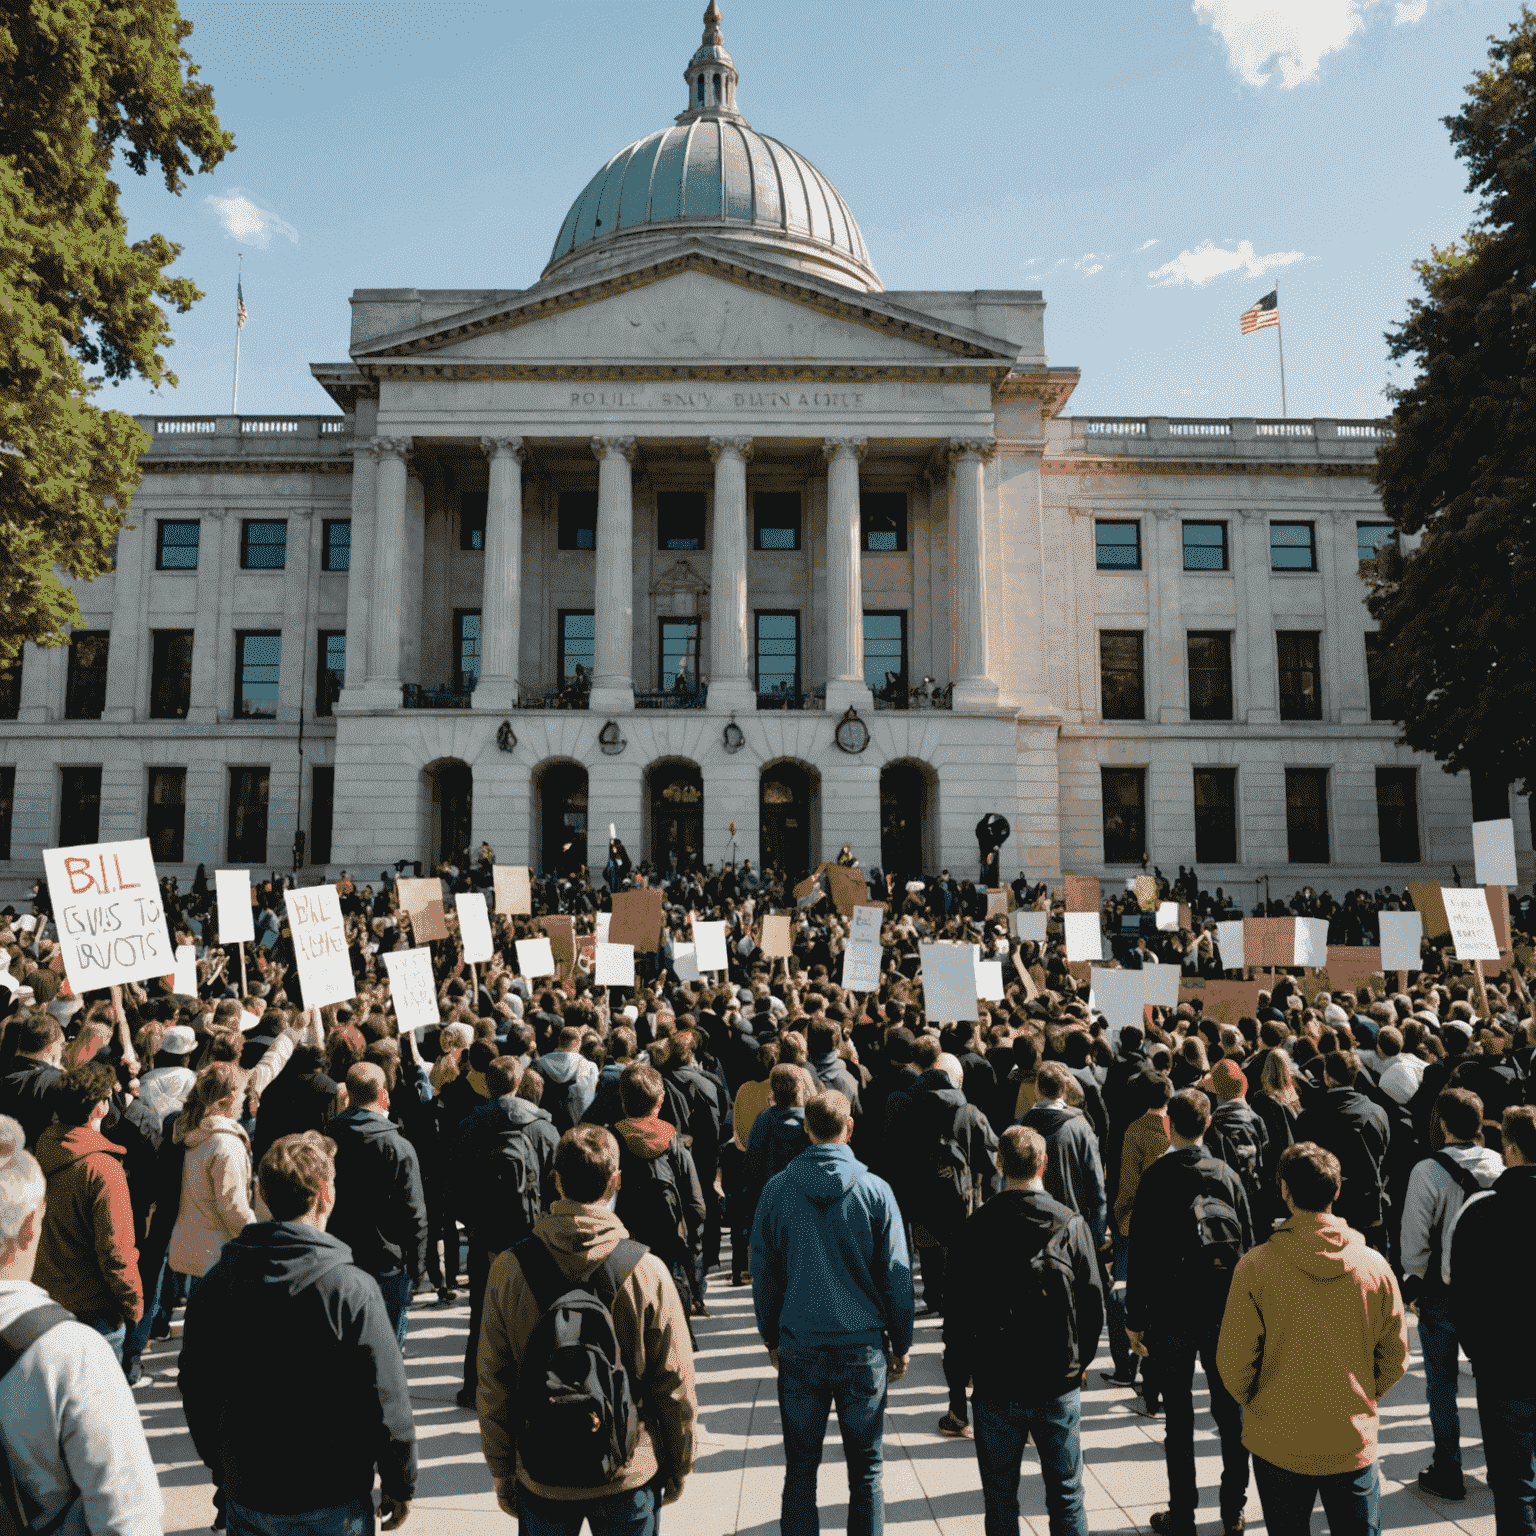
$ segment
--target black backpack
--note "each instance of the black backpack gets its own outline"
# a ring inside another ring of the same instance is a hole
[[[463,1169],[456,1184],[461,1193],[461,1218],[475,1233],[476,1237],[491,1253],[501,1252],[530,1235],[541,1211],[541,1170],[536,1150],[525,1126],[502,1124],[483,1140],[477,1140],[468,1150],[473,1165]]]
[[[1267,1208],[1269,1201],[1264,1175],[1264,1128],[1256,1113],[1238,1099],[1216,1105],[1205,1138],[1206,1147],[1238,1176],[1249,1204],[1250,1214],[1256,1216]]]
[[[1180,1265],[1180,1291],[1194,1301],[1204,1317],[1220,1316],[1225,1305],[1233,1273],[1245,1250],[1242,1221],[1235,1207],[1225,1194],[1208,1181],[1197,1190],[1191,1202],[1191,1221]]]
[[[578,1088],[575,1072],[568,1080],[559,1081],[540,1071],[544,1088],[539,1100],[539,1107],[550,1113],[556,1132],[562,1136],[576,1125],[575,1104]]]
[[[1464,1198],[1461,1209],[1465,1208],[1465,1202],[1493,1186],[1484,1184],[1478,1174],[1471,1169],[1460,1164],[1442,1149],[1433,1155],[1433,1159],[1462,1190]],[[1444,1296],[1445,1288],[1442,1278],[1443,1244],[1443,1230],[1438,1228],[1430,1235],[1430,1254],[1424,1277],[1424,1291],[1429,1294]]]
[[[968,1106],[961,1106],[929,1131],[932,1140],[926,1154],[919,1156],[918,1186],[914,1192],[914,1217],[934,1236],[947,1243],[958,1231],[972,1210],[972,1178],[964,1135]],[[950,1106],[940,1103],[940,1109],[949,1112]]]
[[[585,1282],[569,1281],[541,1241],[530,1237],[512,1249],[541,1313],[526,1343],[517,1382],[517,1452],[526,1471],[539,1484],[590,1489],[611,1482],[634,1455],[640,1434],[636,1388],[615,1334],[612,1307],[617,1292],[648,1250],[642,1244],[626,1238]]]
[[[73,1320],[73,1314],[51,1302],[25,1313],[0,1332],[0,1381],[34,1343],[60,1323]],[[21,1491],[1,1441],[0,1443],[0,1536],[47,1536],[58,1528],[75,1506],[73,1499],[50,1521],[43,1525],[33,1525],[23,1512]]]
[[[1064,1221],[1051,1228],[1037,1228],[1038,1243],[1017,1268],[1015,1281],[1002,1288],[983,1310],[986,1328],[977,1337],[977,1359],[987,1361],[989,1373],[1011,1380],[1036,1379],[1066,1380],[1079,1375],[1089,1362],[1080,1360],[1071,1221]]]

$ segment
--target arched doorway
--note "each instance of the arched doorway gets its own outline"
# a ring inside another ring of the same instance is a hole
[[[423,771],[429,805],[426,829],[428,868],[434,868],[445,862],[464,867],[470,860],[473,788],[473,772],[463,761],[447,759],[430,766]]]
[[[538,774],[535,798],[538,807],[540,872],[544,874],[571,874],[587,864],[588,775],[587,769],[575,762],[558,761],[546,764]]]
[[[929,806],[929,783],[921,768],[911,763],[898,763],[885,766],[880,777],[881,844],[882,869],[888,875],[895,874],[903,880],[922,876],[926,871],[926,840]]]
[[[650,835],[650,860],[663,875],[673,870],[687,870],[702,867],[703,835],[703,796],[702,775],[697,766],[689,762],[674,761],[656,764],[648,771]]]
[[[799,763],[784,761],[763,768],[760,778],[760,833],[759,860],[763,870],[772,869],[796,881],[812,867],[812,831],[815,819],[813,801],[815,788],[810,771]]]

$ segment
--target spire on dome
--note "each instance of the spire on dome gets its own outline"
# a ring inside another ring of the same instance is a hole
[[[703,37],[703,45],[723,47],[723,35],[720,25],[722,17],[715,0],[711,0],[704,14],[705,31]]]
[[[688,105],[675,121],[682,123],[706,118],[744,121],[736,108],[735,96],[738,74],[730,55],[724,48],[721,13],[715,0],[710,0],[704,15],[703,40],[684,70],[689,92]]]

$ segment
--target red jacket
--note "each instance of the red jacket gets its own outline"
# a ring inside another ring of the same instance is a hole
[[[57,1303],[86,1320],[102,1317],[134,1323],[142,1317],[143,1301],[133,1215],[123,1163],[125,1152],[90,1126],[67,1127],[58,1123],[43,1131],[35,1153],[47,1179],[47,1204],[33,1278]]]

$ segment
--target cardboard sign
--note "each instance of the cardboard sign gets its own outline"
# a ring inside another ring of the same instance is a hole
[[[494,944],[484,895],[478,892],[462,893],[456,895],[455,900],[464,960],[472,964],[489,962],[494,956]]]
[[[519,973],[527,978],[554,976],[556,968],[551,942],[548,938],[532,938],[515,941]]]
[[[1176,1008],[1179,1000],[1179,989],[1182,973],[1180,966],[1165,964],[1143,965],[1140,974],[1143,981],[1143,1000],[1145,1004],[1161,1007]]]
[[[425,946],[402,951],[385,952],[383,958],[389,982],[391,999],[399,1026],[402,1031],[441,1025],[441,1016],[436,993],[431,953]]]
[[[595,916],[594,936],[597,943],[611,943],[611,928],[612,914],[598,912]]]
[[[1155,922],[1156,930],[1162,932],[1177,932],[1180,925],[1180,906],[1175,902],[1161,902],[1157,905]]]
[[[254,942],[252,894],[250,874],[247,870],[216,870],[214,874],[216,895],[219,944]]]
[[[1097,914],[1100,910],[1100,884],[1096,876],[1064,875],[1065,903],[1067,913],[1091,912]]]
[[[976,964],[972,947],[965,944],[921,942],[920,946],[921,972],[926,1018],[933,1023],[968,1021],[977,1023],[976,994]]]
[[[1325,919],[1302,917],[1294,918],[1295,925],[1293,965],[1311,968],[1320,968],[1327,963],[1328,948],[1327,944],[1328,924]]]
[[[1486,896],[1481,888],[1455,889],[1441,887],[1441,895],[1449,924],[1456,957],[1463,961],[1495,961],[1499,959],[1499,946]]]
[[[1048,913],[1041,911],[1020,911],[1012,913],[1012,922],[1014,934],[1022,942],[1045,942],[1047,935]]]
[[[995,916],[1006,917],[1008,910],[1007,896],[1008,892],[1003,889],[988,888],[986,895],[986,914],[988,918]]]
[[[300,889],[288,889],[284,898],[306,1007],[321,1007],[356,996],[355,983],[336,886],[330,884]]]
[[[531,872],[527,866],[498,866],[492,868],[494,904],[497,915],[532,915]]]
[[[983,960],[978,958],[975,963],[977,1001],[1002,1003],[1005,998],[1001,961]]]
[[[659,949],[663,924],[664,897],[660,889],[638,889],[618,893],[612,899],[612,919],[609,929],[608,943],[631,945],[637,953],[655,953]]]
[[[1140,910],[1144,912],[1152,912],[1158,903],[1158,893],[1156,877],[1144,873],[1136,877],[1133,883],[1133,887]]]
[[[1423,920],[1419,912],[1392,912],[1384,911],[1378,914],[1381,966],[1387,971],[1418,971],[1420,967]]]
[[[767,915],[763,918],[760,946],[763,957],[770,960],[790,957],[792,953],[791,930],[791,920],[787,914],[779,915]]]
[[[606,987],[616,986],[632,988],[635,984],[634,949],[629,943],[609,943],[596,944],[594,983]]]
[[[198,997],[195,948],[190,945],[178,945],[175,951],[175,968],[171,990],[177,995],[193,999]]]
[[[168,975],[174,960],[174,951],[161,903],[156,871],[148,838],[44,850],[43,856],[65,972],[75,996],[118,983]]]
[[[883,958],[882,951],[878,945],[872,949],[866,945],[847,947],[843,957],[843,971],[841,985],[848,990],[860,993],[874,992],[879,989]]]
[[[1223,968],[1230,970],[1241,970],[1247,965],[1245,946],[1245,922],[1241,920],[1217,922],[1216,927],[1217,943]]]
[[[680,982],[699,982],[702,978],[697,962],[696,947],[690,943],[674,943],[673,950],[672,972]]]
[[[548,940],[554,960],[562,964],[573,963],[575,958],[574,920],[569,914],[552,914],[539,920],[543,931]]]
[[[834,865],[828,865],[825,872],[834,906],[841,915],[847,916],[851,914],[855,906],[868,903],[869,899],[868,883],[862,870]]]
[[[1489,908],[1492,925],[1502,956],[1511,954],[1511,934],[1510,913],[1507,888],[1501,885],[1484,886],[1484,892]]]
[[[441,880],[434,878],[401,878],[396,881],[402,911],[410,918],[413,937],[417,945],[448,937]]]
[[[729,966],[725,935],[726,924],[722,921],[711,922],[694,920],[692,926],[697,962],[700,971],[727,971]]]
[[[1376,947],[1352,946],[1326,946],[1325,965],[1330,990],[1352,992],[1363,986],[1385,986],[1382,950]]]
[[[1082,962],[1103,960],[1099,912],[1095,903],[1094,909],[1087,911],[1068,910],[1064,915],[1066,957],[1069,962],[1077,961]]]
[[[1090,980],[1093,1005],[1103,1014],[1111,1034],[1117,1042],[1121,1030],[1129,1025],[1140,1026],[1143,1017],[1144,991],[1143,972],[1134,970],[1109,969],[1095,966],[1091,968]]]
[[[1415,909],[1422,917],[1425,937],[1435,941],[1448,937],[1451,932],[1447,910],[1441,895],[1441,887],[1435,882],[1409,882],[1409,892]]]
[[[1518,884],[1513,819],[1473,822],[1472,827],[1476,883],[1485,886],[1513,886]]]
[[[1257,994],[1260,988],[1257,982],[1206,980],[1203,996],[1205,1015],[1221,1022],[1235,1025],[1240,1017],[1254,1015],[1257,1010]]]

